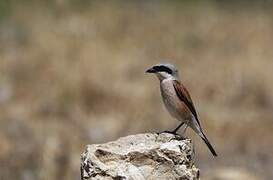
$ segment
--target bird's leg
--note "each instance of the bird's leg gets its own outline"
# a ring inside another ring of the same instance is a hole
[[[164,131],[161,133],[168,133],[176,135],[178,135],[177,132],[181,127],[182,125],[183,127],[184,122],[180,123],[173,131]]]
[[[182,122],[171,132],[174,134],[178,134],[176,133],[181,127],[182,125],[183,127],[184,122]]]

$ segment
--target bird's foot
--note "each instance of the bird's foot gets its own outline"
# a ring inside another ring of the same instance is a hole
[[[157,133],[159,135],[163,133],[166,133],[174,135],[174,138],[172,139],[179,140],[185,140],[186,138],[176,132],[172,131],[165,131]]]
[[[156,133],[159,134],[166,133],[175,135],[179,135],[177,132],[173,131],[166,131],[168,130],[162,132]]]

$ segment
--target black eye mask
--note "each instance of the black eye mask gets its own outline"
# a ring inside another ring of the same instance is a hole
[[[154,66],[153,69],[157,72],[165,72],[169,74],[172,74],[172,70],[169,68],[165,66],[161,65],[159,66]]]

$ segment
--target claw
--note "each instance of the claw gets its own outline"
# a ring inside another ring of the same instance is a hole
[[[162,132],[157,132],[157,135],[159,135],[163,133],[168,133],[174,135],[174,138],[171,139],[178,140],[185,140],[186,138],[179,134],[173,131],[164,131]]]
[[[166,131],[168,130],[164,131],[157,134],[167,133],[175,135],[179,135],[179,134],[173,131]]]

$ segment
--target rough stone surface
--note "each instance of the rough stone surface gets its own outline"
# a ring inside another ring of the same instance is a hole
[[[81,175],[82,179],[95,180],[106,180],[110,179],[121,180],[138,180],[153,179],[172,180],[176,179],[187,180],[199,179],[199,171],[193,164],[194,155],[191,141],[190,139],[186,139],[166,133],[159,134],[145,133],[147,134],[130,135],[132,136],[123,137],[115,141],[101,144],[88,145],[81,157]]]

